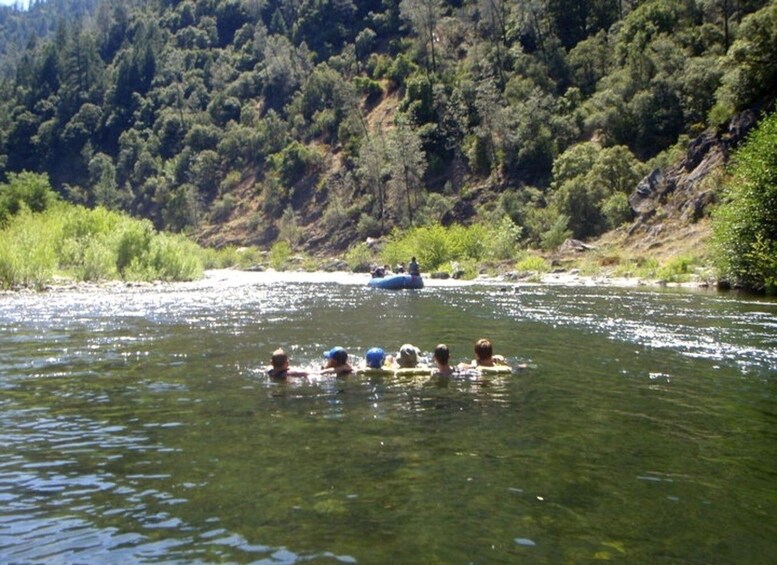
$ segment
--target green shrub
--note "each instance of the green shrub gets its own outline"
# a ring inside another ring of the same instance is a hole
[[[601,205],[601,211],[607,221],[608,226],[612,229],[616,228],[632,219],[632,211],[626,194],[622,192],[616,192],[604,201]]]
[[[238,256],[237,249],[233,246],[226,246],[220,249],[206,248],[201,250],[200,254],[204,269],[219,269],[232,267],[237,265],[238,261]]]
[[[411,245],[411,241],[406,237],[402,237],[398,231],[394,231],[388,238],[380,254],[382,263],[394,266],[400,262],[407,262],[409,258],[414,251]],[[426,266],[421,267],[426,269]]]
[[[434,269],[443,263],[458,256],[457,241],[452,237],[452,232],[440,226],[436,226],[416,228],[413,233],[414,239],[413,244],[414,252],[404,258],[402,262],[408,262],[412,256],[416,256],[421,265],[425,265],[427,269]]]
[[[33,213],[25,207],[10,219],[0,233],[0,286],[7,288],[22,286],[42,287],[50,281],[55,273],[62,273],[81,281],[98,281],[120,277],[129,280],[190,280],[202,275],[204,254],[197,245],[182,236],[156,233],[148,221],[138,221],[101,208],[91,210],[58,202],[41,213]]]
[[[547,273],[550,269],[550,265],[548,261],[542,257],[534,255],[531,255],[519,261],[514,268],[519,271],[528,271],[540,273]]]
[[[681,256],[672,259],[663,265],[657,270],[657,274],[660,279],[669,282],[683,282],[688,280],[693,273],[696,261],[692,258],[687,256]]]
[[[401,54],[393,61],[386,73],[386,77],[388,78],[397,85],[403,84],[406,78],[410,76],[418,68],[407,55]]]
[[[372,103],[381,97],[383,93],[383,89],[379,82],[368,77],[356,76],[353,80],[354,85],[365,97],[368,104]]]
[[[389,74],[393,61],[389,56],[381,54],[372,53],[369,57],[367,63],[367,71],[373,78],[378,79],[385,77]]]
[[[734,155],[731,179],[722,204],[713,215],[713,225],[716,260],[720,273],[749,289],[758,291],[774,289],[777,285],[777,202],[777,111],[763,120]]]
[[[237,250],[237,254],[238,260],[235,264],[241,268],[245,268],[260,264],[265,261],[266,252],[256,247],[242,247]]]
[[[120,224],[127,220],[118,214],[102,208],[91,210],[76,206],[60,206],[55,213],[62,219],[61,237],[55,245],[58,258],[58,268],[62,271],[69,273],[78,280],[93,281],[117,278],[118,274],[116,263],[116,240]]]
[[[55,221],[44,223],[40,221],[40,214],[34,214],[24,207],[13,218],[1,233],[0,242],[4,251],[0,256],[0,275],[4,289],[21,286],[41,288],[51,280],[57,264],[54,243],[60,235],[60,224]]]
[[[378,237],[381,233],[381,225],[379,220],[368,214],[362,213],[359,218],[357,225],[357,232],[360,238],[365,239],[368,237]]]
[[[505,215],[496,225],[491,228],[491,235],[489,239],[489,253],[494,259],[501,260],[513,259],[518,251],[520,238],[522,234],[523,229],[512,221],[509,216]]]
[[[138,275],[138,271],[144,270],[142,258],[148,254],[151,244],[153,229],[149,221],[138,221],[127,224],[123,228],[118,239],[116,264],[118,272],[124,277],[133,279]],[[141,274],[141,281],[145,278]],[[126,271],[130,272],[129,276]]]
[[[14,287],[19,279],[18,268],[18,259],[15,252],[9,241],[11,239],[3,233],[0,237],[0,288],[6,290]]]
[[[281,180],[285,186],[290,187],[299,181],[313,169],[317,166],[320,161],[320,156],[316,151],[294,140],[280,152],[272,156],[270,160],[273,167],[279,174]]]
[[[368,265],[376,261],[371,248],[364,243],[360,243],[353,246],[346,252],[344,259],[348,265],[349,269],[354,270],[361,266]]]
[[[287,265],[292,253],[292,249],[290,245],[287,241],[276,241],[271,248],[270,253],[270,265],[277,270],[283,270]]]
[[[227,221],[237,205],[237,202],[235,198],[232,194],[226,194],[213,202],[211,209],[211,220],[215,223],[222,223]]]
[[[116,267],[115,258],[115,254],[111,248],[107,245],[104,238],[94,238],[84,243],[81,263],[74,270],[74,274],[77,280],[86,281],[95,281],[115,279],[118,273]]]
[[[433,270],[443,263],[455,258],[460,254],[456,246],[455,240],[450,236],[450,232],[441,226],[427,226],[415,228],[403,233],[396,232],[390,236],[381,253],[383,262],[392,265],[400,263],[407,263],[414,255],[420,264],[421,268],[425,270]]]
[[[475,224],[467,227],[459,225],[453,226],[450,229],[453,239],[453,246],[454,251],[459,250],[459,254],[455,258],[459,257],[480,260],[484,258],[489,254],[486,246],[490,241],[490,237],[489,228],[483,224]]]
[[[613,276],[628,277],[626,278],[635,277],[646,279],[651,279],[658,278],[661,267],[657,259],[650,257],[644,258],[631,259],[619,261],[612,271]]]
[[[515,250],[516,239],[521,230],[508,219],[495,226],[489,226],[483,223],[467,226],[455,225],[447,228],[437,224],[419,227],[403,232],[395,232],[390,235],[380,255],[383,262],[394,265],[400,262],[407,263],[414,255],[418,260],[422,269],[426,271],[436,270],[445,264],[454,261],[481,261],[489,257],[500,258],[511,257]]]
[[[460,279],[471,280],[477,277],[478,273],[478,265],[473,259],[464,259],[459,261],[452,261],[442,267],[442,270],[451,274],[451,275],[455,275],[458,273]]]
[[[26,171],[19,173],[8,173],[9,183],[0,185],[0,225],[6,222],[10,216],[15,215],[25,208],[37,213],[43,212],[58,199],[57,195],[53,192],[47,176]]]
[[[162,234],[157,235],[152,241],[149,253],[148,263],[151,268],[152,280],[178,281],[193,280],[202,277],[203,267],[199,258],[197,245],[179,235]]]
[[[558,215],[554,223],[545,231],[541,235],[540,239],[541,247],[546,250],[557,248],[565,241],[572,236],[572,231],[567,228],[569,220],[569,216],[563,215]]]

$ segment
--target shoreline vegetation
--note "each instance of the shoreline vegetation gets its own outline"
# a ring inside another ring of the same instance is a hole
[[[130,218],[100,208],[93,210],[57,203],[48,211],[37,215],[25,209],[0,230],[0,289],[41,291],[79,287],[183,282],[201,279],[206,271],[342,272],[368,275],[372,264],[395,265],[414,255],[418,257],[426,279],[450,279],[518,284],[522,283],[621,286],[675,286],[716,287],[718,283],[707,257],[683,255],[661,262],[656,259],[617,253],[615,249],[590,249],[584,253],[546,253],[516,248],[508,255],[502,245],[498,255],[490,244],[498,235],[481,226],[451,229],[441,228],[420,228],[393,235],[385,241],[372,240],[356,245],[342,257],[317,257],[295,252],[287,242],[278,242],[268,250],[251,247],[228,247],[217,250],[201,248],[183,236],[156,232],[149,222]]]
[[[120,279],[126,281],[171,281],[192,280],[202,276],[201,248],[184,236],[157,232],[148,220],[133,219],[124,214],[101,208],[89,209],[61,201],[52,189],[46,176],[26,172],[9,175],[9,184],[0,185],[0,289],[28,288],[41,289],[57,279],[64,278],[80,282],[87,282]]]
[[[254,247],[203,248],[185,236],[155,231],[151,222],[99,207],[91,209],[63,202],[51,188],[47,176],[26,172],[9,175],[9,184],[0,184],[0,290],[39,290],[83,284],[100,284],[191,281],[201,279],[205,270],[284,271],[369,273],[374,265],[397,265],[417,256],[426,279],[486,280],[495,282],[585,285],[726,287],[715,267],[712,243],[696,243],[677,250],[673,256],[660,258],[626,249],[615,240],[601,241],[594,245],[570,239],[558,242],[550,249],[528,249],[522,241],[520,228],[510,221],[449,226],[429,225],[396,231],[381,239],[370,238],[354,245],[341,256],[314,256],[299,252],[289,241],[280,239],[267,250]]]
[[[290,246],[282,242],[267,250],[251,247],[231,247],[218,250],[201,248],[183,236],[155,232],[148,222],[114,217],[114,213],[99,209],[90,211],[80,208],[59,215],[56,222],[46,214],[37,220],[27,212],[11,227],[0,230],[0,290],[30,290],[42,291],[79,286],[137,285],[200,280],[207,271],[343,272],[368,276],[371,264],[395,264],[406,261],[404,254],[399,260],[394,260],[394,245],[401,250],[403,238],[385,243],[386,252],[378,251],[381,242],[360,243],[357,247],[371,248],[369,254],[352,250],[343,257],[320,258],[293,252]],[[513,258],[473,257],[456,253],[437,263],[421,263],[425,279],[500,282],[508,285],[522,283],[617,286],[623,287],[652,286],[721,287],[713,268],[703,256],[681,255],[665,261],[595,249],[578,256],[545,254],[528,250],[518,251]],[[94,228],[101,225],[108,226],[108,231]],[[16,238],[16,244],[9,244],[9,237]],[[419,262],[424,253],[418,250]]]
[[[125,283],[190,281],[201,278],[205,270],[221,269],[295,271],[347,271],[368,274],[372,265],[396,265],[416,255],[427,278],[475,280],[481,278],[511,282],[610,284],[615,281],[624,286],[640,284],[714,284],[714,273],[706,254],[680,255],[661,263],[657,259],[621,254],[615,249],[600,250],[579,242],[564,255],[564,244],[551,252],[525,249],[521,245],[519,229],[512,223],[443,226],[429,225],[396,232],[383,239],[370,239],[354,245],[341,257],[316,257],[298,253],[289,242],[280,239],[267,251],[254,247],[228,247],[217,250],[202,248],[183,235],[157,232],[148,220],[133,219],[121,213],[101,208],[90,209],[62,202],[52,190],[45,175],[23,173],[10,176],[9,184],[0,185],[0,290],[39,289],[83,283],[109,283],[117,280]]]

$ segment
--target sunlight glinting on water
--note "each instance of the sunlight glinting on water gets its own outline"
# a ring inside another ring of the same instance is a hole
[[[645,310],[638,293],[616,296],[586,292],[582,297],[571,288],[562,301],[542,300],[548,292],[541,288],[521,292],[518,297],[511,296],[504,298],[499,294],[491,296],[497,303],[501,312],[517,319],[526,319],[550,325],[582,328],[605,335],[614,340],[629,342],[651,348],[672,350],[691,357],[733,362],[743,371],[761,366],[777,370],[777,348],[760,349],[736,343],[741,340],[762,339],[766,344],[777,342],[777,335],[773,331],[774,315],[767,312],[746,313],[732,312],[719,315],[700,315],[688,298],[681,296],[674,298],[671,311],[664,304],[664,309]],[[599,307],[594,315],[589,310],[601,300],[608,304],[607,315],[603,316]],[[720,321],[727,322],[727,329],[721,330]]]
[[[314,561],[356,563],[384,547],[392,554],[420,547],[455,562],[473,550],[504,562],[537,555],[543,563],[592,559],[608,543],[623,543],[623,556],[639,563],[658,553],[689,561],[717,555],[715,542],[699,554],[699,539],[747,537],[760,512],[748,503],[771,484],[767,461],[773,444],[769,416],[770,389],[759,388],[777,366],[776,317],[769,302],[743,303],[713,296],[586,288],[507,287],[475,283],[434,285],[419,293],[383,293],[364,288],[363,276],[211,273],[198,283],[11,296],[0,304],[4,348],[0,352],[0,562],[238,562],[299,563]],[[466,372],[445,381],[425,375],[340,379],[322,374],[276,383],[263,372],[270,352],[282,343],[295,362],[312,371],[320,369],[323,351],[338,343],[349,347],[354,365],[363,363],[366,348],[377,343],[394,352],[403,340],[417,342],[427,359],[438,340],[453,340],[457,359],[471,357],[471,342],[482,333],[493,336],[514,362],[530,360],[528,370],[490,377]],[[662,532],[649,540],[631,539],[635,530]],[[692,524],[697,539],[672,536]],[[764,379],[730,378],[753,372]],[[745,473],[752,484],[749,491],[739,479]]]

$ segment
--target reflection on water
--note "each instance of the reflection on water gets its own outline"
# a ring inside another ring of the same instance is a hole
[[[420,292],[389,292],[366,288],[362,277],[343,275],[213,273],[199,283],[152,287],[126,287],[0,296],[0,562],[265,562],[269,563],[502,562],[766,562],[777,548],[775,473],[776,446],[777,302],[710,293],[476,284],[433,283]],[[336,378],[316,375],[283,383],[268,381],[262,369],[274,347],[284,346],[297,365],[316,370],[326,349],[341,344],[359,361],[370,346],[394,350],[411,341],[429,358],[436,343],[447,342],[457,362],[470,359],[475,338],[488,336],[512,364],[527,363],[529,369],[506,376],[458,375],[446,380],[424,376]]]

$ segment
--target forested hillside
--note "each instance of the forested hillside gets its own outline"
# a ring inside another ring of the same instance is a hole
[[[270,244],[279,239],[311,251],[342,250],[358,240],[387,233],[395,226],[478,221],[503,222],[523,244],[553,247],[570,235],[589,239],[632,219],[629,196],[649,171],[669,165],[701,132],[721,126],[742,109],[768,109],[777,90],[777,4],[764,0],[292,0],[50,0],[34,2],[30,10],[0,9],[3,80],[0,86],[0,175],[24,171],[47,172],[55,189],[71,201],[126,211],[152,220],[158,228],[192,233],[208,243]]]

